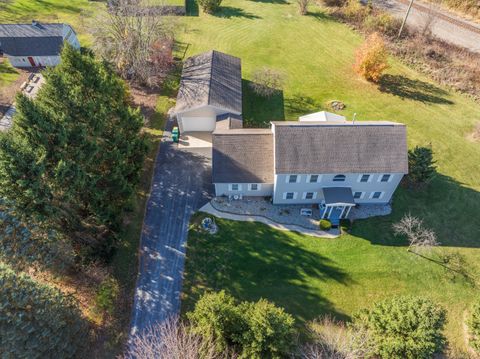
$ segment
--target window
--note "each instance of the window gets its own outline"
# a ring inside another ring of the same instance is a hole
[[[284,194],[284,199],[285,199],[289,200],[294,199],[295,195],[295,193],[293,192],[288,192]]]
[[[309,178],[308,182],[313,183],[318,183],[319,181],[319,175],[310,175]]]
[[[380,182],[389,182],[389,181],[391,177],[391,175],[389,174],[383,174],[380,179]]]
[[[312,192],[306,192],[304,196],[304,199],[309,199],[307,200],[314,199],[314,193]]]
[[[369,182],[370,178],[370,174],[362,174],[360,178],[360,182]]]
[[[363,198],[363,192],[354,192],[354,199],[359,199]]]
[[[296,183],[298,179],[298,176],[296,175],[289,175],[288,179],[288,183]]]
[[[239,191],[241,190],[241,186],[238,184],[230,184],[230,191]]]
[[[380,199],[382,197],[383,193],[384,192],[373,192],[371,198],[374,199]]]
[[[254,184],[250,184],[249,186],[249,190],[252,191],[259,191],[260,189],[260,185],[255,183]]]
[[[333,179],[334,182],[344,182],[346,178],[346,176],[344,175],[335,175]]]

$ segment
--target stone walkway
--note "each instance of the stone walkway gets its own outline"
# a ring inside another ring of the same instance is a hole
[[[294,231],[305,235],[323,238],[337,238],[340,234],[340,229],[333,229],[328,232],[322,231],[319,229],[309,229],[299,225],[279,223],[260,215],[244,214],[240,214],[227,212],[213,208],[211,201],[199,209],[202,212],[208,213],[217,217],[238,221],[259,222],[280,230]]]

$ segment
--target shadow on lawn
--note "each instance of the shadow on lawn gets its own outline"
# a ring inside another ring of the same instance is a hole
[[[281,4],[288,4],[288,1],[284,0],[250,0],[250,1],[262,3]]]
[[[478,222],[480,207],[480,192],[467,187],[450,177],[437,173],[432,182],[422,189],[412,189],[402,186],[396,191],[393,202],[393,212],[390,216],[370,218],[366,220],[358,221],[353,225],[352,234],[370,241],[372,244],[394,246],[408,246],[407,240],[393,235],[392,224],[399,221],[405,214],[409,213],[423,220],[425,227],[433,230],[436,234],[440,246],[453,247],[480,248],[480,231]]]
[[[228,6],[222,6],[219,11],[214,14],[217,17],[223,18],[227,18],[227,19],[236,17],[240,18],[253,19],[260,19],[261,17],[252,13],[248,12],[241,8]]]
[[[414,79],[410,79],[404,76],[386,74],[381,77],[379,84],[380,91],[392,94],[405,99],[410,99],[426,103],[449,104],[453,104],[453,102],[445,98],[449,93],[429,83]]]
[[[306,250],[296,241],[292,240],[286,233],[256,224],[218,220],[219,234],[209,237],[193,228],[189,233],[186,270],[183,314],[192,309],[197,298],[208,290],[218,291],[224,289],[240,300],[256,301],[261,298],[265,298],[284,308],[287,312],[295,314],[299,322],[313,319],[312,315],[317,316],[328,312],[339,319],[347,320],[348,316],[337,311],[318,286],[309,282],[315,281],[340,283],[345,285],[353,283],[350,277],[330,259],[312,251]],[[197,215],[197,222],[204,215]]]
[[[316,100],[311,97],[304,95],[300,94],[296,94],[291,97],[286,99],[285,103],[285,107],[289,114],[296,117],[310,113],[319,111],[323,108],[322,104],[316,102]]]
[[[199,8],[198,4],[196,0],[186,0],[186,15],[189,16],[199,16]]]
[[[285,119],[284,110],[284,99],[282,90],[275,90],[272,96],[266,97],[256,94],[252,87],[253,82],[248,80],[242,80],[243,106],[243,111],[244,127],[267,128],[270,121],[282,121]]]

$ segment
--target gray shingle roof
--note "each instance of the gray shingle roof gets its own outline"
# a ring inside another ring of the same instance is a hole
[[[52,56],[59,55],[63,44],[63,30],[64,24],[49,24],[37,23],[36,25],[30,24],[0,24],[0,49],[6,54],[12,56]]]
[[[176,105],[176,112],[181,112],[201,106],[206,105],[211,105],[225,110],[230,112],[242,114],[242,94],[241,63],[240,59],[236,57],[216,51],[210,51],[188,58],[184,63]]]
[[[236,129],[222,130],[218,129],[213,134],[212,167],[213,183],[274,183],[273,160],[273,135],[270,129]]]
[[[408,173],[408,166],[406,132],[406,125],[390,122],[359,122],[353,123],[323,122],[307,122],[272,122],[275,126],[275,168],[277,173],[384,173]]]

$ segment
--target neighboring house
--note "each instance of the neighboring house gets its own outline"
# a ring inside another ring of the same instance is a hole
[[[211,51],[188,58],[184,63],[175,110],[180,132],[211,132],[215,129],[218,116],[228,115],[236,119],[241,119],[242,111],[242,92],[241,63],[240,59],[217,51]]]
[[[71,25],[58,23],[52,24],[43,24],[33,20],[31,24],[0,24],[0,52],[6,56],[14,67],[23,67],[56,66],[60,61],[60,53],[64,42],[67,42],[77,49],[81,47],[76,34]]]
[[[357,204],[385,204],[389,202],[403,176],[408,173],[406,125],[385,121],[354,122],[346,121],[345,117],[324,111],[300,117],[299,121],[273,121],[268,129],[242,128],[241,113],[241,83],[240,60],[215,51],[188,58],[183,72],[179,95],[181,112],[177,109],[177,117],[180,129],[194,131],[212,131],[212,173],[216,196],[227,196],[238,199],[248,196],[271,197],[274,204],[321,204],[323,217],[337,221],[348,216],[351,208]],[[196,117],[191,114],[198,110],[208,108],[213,111],[208,119],[201,114]],[[187,93],[200,93],[199,99],[191,98],[189,106],[185,106]],[[222,89],[220,82],[222,78],[226,82]],[[228,69],[234,69],[230,76],[226,73]],[[212,110],[222,109],[218,113]]]

